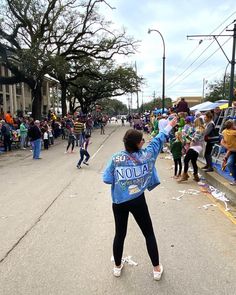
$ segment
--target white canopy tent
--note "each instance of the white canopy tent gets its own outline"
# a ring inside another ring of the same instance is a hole
[[[206,101],[208,102],[204,102],[200,104],[194,106],[190,108],[190,111],[206,111],[216,109],[214,108],[219,107],[229,101],[225,100],[217,100],[219,101],[212,102]]]
[[[205,109],[203,108],[206,108],[210,106],[210,105],[214,103],[208,101],[206,102],[204,102],[200,104],[194,106],[190,108],[190,111],[198,111],[199,110],[200,111]]]

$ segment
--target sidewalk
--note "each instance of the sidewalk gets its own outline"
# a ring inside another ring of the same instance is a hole
[[[0,153],[0,169],[2,166],[4,162],[5,164],[6,160],[8,164],[10,159],[11,164],[13,162],[15,162],[21,160],[23,160],[27,158],[32,157],[32,154],[31,147],[27,147],[25,150],[13,148],[10,152],[6,152]],[[56,138],[58,139],[54,139],[54,144],[48,149],[52,149],[55,145],[56,146],[60,144],[64,141],[67,142],[67,140],[63,140],[60,138]],[[45,151],[44,150],[43,146],[41,151]]]

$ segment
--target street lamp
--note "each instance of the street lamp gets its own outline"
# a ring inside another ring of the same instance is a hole
[[[164,39],[162,35],[158,30],[154,29],[148,29],[148,32],[149,34],[153,31],[157,32],[161,37],[163,44],[163,58],[162,56],[163,62],[163,71],[162,88],[162,113],[164,113],[165,104],[164,99],[165,101],[165,44]]]

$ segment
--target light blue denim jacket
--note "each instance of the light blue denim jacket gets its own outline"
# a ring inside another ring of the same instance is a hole
[[[106,168],[103,174],[103,181],[107,184],[111,184],[112,201],[117,204],[125,202],[138,197],[147,189],[150,191],[157,186],[160,182],[155,166],[156,159],[162,148],[166,138],[172,128],[169,124],[168,126],[155,137],[151,141],[145,149],[141,149],[137,152],[133,153],[129,153],[126,151],[122,151],[117,153],[113,155]]]

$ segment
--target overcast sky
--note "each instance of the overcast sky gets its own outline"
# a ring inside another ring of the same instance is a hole
[[[180,96],[201,96],[203,92],[203,78],[211,83],[223,77],[228,61],[216,43],[206,37],[199,45],[199,41],[204,38],[195,38],[192,40],[187,40],[187,35],[206,34],[220,34],[227,25],[229,29],[233,28],[232,22],[236,19],[236,0],[230,0],[226,1],[218,0],[181,0],[177,1],[171,0],[109,0],[108,3],[117,9],[111,10],[106,10],[106,19],[112,20],[116,28],[125,28],[128,34],[141,41],[137,54],[131,57],[127,60],[123,59],[118,61],[133,63],[136,61],[139,75],[145,78],[146,84],[142,89],[144,102],[150,101],[155,90],[157,96],[162,96],[162,67],[163,45],[160,35],[156,32],[149,34],[147,32],[149,28],[159,30],[164,37],[166,49],[166,96],[175,99]],[[226,43],[223,47],[230,61],[232,57],[232,45],[233,39],[226,37],[219,37],[220,44]],[[232,32],[227,32],[225,30],[223,34],[232,34]],[[207,91],[207,82],[205,88],[205,94]],[[140,94],[140,100],[142,100],[142,94]],[[227,70],[230,72],[230,65]],[[212,54],[217,50],[216,54]]]

